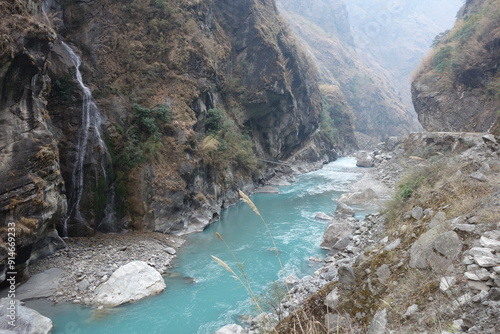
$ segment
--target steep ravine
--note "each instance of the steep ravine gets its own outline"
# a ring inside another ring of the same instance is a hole
[[[238,201],[237,190],[252,191],[254,185],[280,172],[280,165],[267,165],[261,161],[293,160],[320,163],[334,159],[341,147],[317,139],[322,108],[316,72],[279,16],[273,0],[247,0],[236,3],[215,1],[134,1],[124,4],[109,0],[100,2],[19,0],[14,2],[0,1],[1,13],[10,13],[1,26],[2,45],[0,49],[1,127],[2,188],[0,188],[2,237],[5,241],[8,222],[16,224],[17,265],[20,273],[27,262],[52,252],[64,244],[56,232],[70,236],[93,235],[97,230],[118,232],[121,228],[182,234],[201,230],[219,215],[220,209]],[[87,98],[81,83],[89,90],[103,120],[86,127],[83,107]],[[116,221],[108,226],[102,224],[108,204],[116,199]],[[82,62],[77,71],[65,41]],[[81,217],[71,213],[74,203],[78,204]],[[103,163],[105,151],[109,151],[112,161]],[[2,249],[2,264],[7,257],[5,244]],[[81,128],[89,129],[88,136],[81,137]],[[77,147],[87,148],[83,153]],[[69,208],[71,214],[64,220]]]

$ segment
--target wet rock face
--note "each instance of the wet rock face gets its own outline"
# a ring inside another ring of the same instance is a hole
[[[39,31],[19,36],[16,52],[0,69],[0,180],[0,230],[3,241],[7,240],[8,232],[15,232],[17,269],[20,273],[34,252],[40,254],[63,245],[62,241],[57,235],[44,241],[48,235],[54,232],[54,224],[63,217],[66,211],[66,200],[64,192],[64,183],[61,176],[57,143],[47,123],[46,97],[50,80],[46,74],[48,53],[55,36],[52,31],[38,27]],[[6,244],[0,245],[0,273],[6,272],[5,262],[7,257]]]

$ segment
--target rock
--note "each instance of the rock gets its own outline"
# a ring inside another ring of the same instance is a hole
[[[494,240],[483,236],[480,238],[480,242],[483,247],[500,251],[500,241]]]
[[[462,242],[456,233],[452,231],[442,232],[447,228],[446,224],[441,224],[422,234],[412,246],[410,250],[410,267],[421,269],[431,268],[437,271],[446,270],[452,263],[455,258],[460,254],[462,247]]]
[[[446,221],[446,214],[443,212],[439,212],[437,213],[436,213],[429,224],[429,227],[432,228],[441,224]]]
[[[53,327],[52,321],[48,318],[42,315],[36,311],[24,306],[21,301],[16,299],[2,298],[0,301],[0,319],[5,319],[0,322],[0,333],[19,334],[46,334],[50,333]],[[15,313],[15,328],[8,322],[14,319],[10,317]],[[11,310],[15,309],[15,311]]]
[[[421,207],[415,207],[411,212],[411,217],[417,220],[419,220],[423,217],[424,213],[423,212],[423,208]]]
[[[320,212],[316,214],[315,217],[317,219],[328,221],[332,220],[332,217],[324,213]]]
[[[321,244],[322,249],[332,250],[337,243],[343,239],[347,238],[353,231],[352,221],[347,218],[341,218],[337,217],[329,223],[325,231],[323,236],[323,240]]]
[[[264,187],[260,187],[255,190],[255,193],[264,193],[279,194],[280,192],[280,190],[278,188],[270,186],[262,186]]]
[[[381,284],[385,284],[390,277],[391,276],[391,272],[390,267],[386,264],[385,264],[377,268],[376,272],[378,279]]]
[[[405,318],[409,318],[415,314],[419,309],[417,304],[414,304],[409,307],[403,316]]]
[[[384,247],[384,250],[389,252],[395,249],[400,245],[401,241],[401,239],[399,238],[390,243]]]
[[[487,181],[487,177],[482,173],[478,172],[475,172],[471,174],[470,175],[471,178],[482,182],[486,182]]]
[[[467,283],[468,287],[472,290],[485,291],[489,291],[490,289],[490,288],[487,284],[483,282],[473,281],[467,281]]]
[[[246,330],[242,327],[236,324],[230,324],[216,331],[214,334],[244,334],[248,332],[247,330]]]
[[[125,303],[137,301],[150,296],[155,295],[163,291],[167,287],[160,273],[155,269],[149,266],[145,262],[139,261],[133,261],[117,269],[106,282],[99,286],[95,294],[94,303],[97,304],[111,307],[120,305]]]
[[[500,262],[500,261],[498,258],[486,256],[476,255],[474,257],[474,261],[480,266],[485,268],[497,266]]]
[[[494,136],[495,135],[490,134],[486,134],[485,136],[484,134],[482,138],[483,140],[486,144],[491,143],[496,144],[497,142]]]
[[[336,213],[352,217],[355,213],[355,210],[349,206],[343,203],[337,203],[337,206],[335,212]]]
[[[402,143],[403,143],[403,138],[401,137],[392,136],[387,138],[384,144],[384,147],[387,152],[389,152],[393,151],[396,147]]]
[[[500,301],[500,289],[498,288],[494,288],[490,290],[489,294],[489,298],[494,301]]]
[[[455,285],[457,281],[456,277],[452,276],[448,276],[446,277],[442,277],[440,280],[440,284],[439,288],[442,292],[446,292],[451,287]]]
[[[493,257],[493,249],[489,248],[479,247],[474,247],[468,250],[468,254],[474,256],[480,256]]]
[[[487,269],[482,268],[481,269],[473,271],[465,272],[464,275],[467,279],[475,281],[486,281],[490,279],[490,274]]]
[[[476,227],[475,225],[469,224],[454,224],[453,226],[453,230],[456,230],[464,232],[471,233],[475,231]]]
[[[341,266],[338,270],[339,283],[340,282],[346,284],[353,284],[357,281],[355,281],[355,276],[353,268],[349,266]]]
[[[176,250],[174,248],[170,247],[166,247],[165,250],[168,254],[172,255],[176,255]]]
[[[387,312],[384,308],[384,310],[378,311],[375,315],[370,324],[367,334],[384,334],[385,332],[387,321]]]
[[[56,290],[59,286],[59,282],[61,281],[62,277],[66,275],[66,272],[61,269],[57,268],[53,268],[45,271],[39,274],[33,275],[27,282],[16,289],[16,297],[20,300],[25,301],[40,298],[47,298],[53,295]]]
[[[336,288],[330,292],[326,297],[324,304],[326,306],[331,310],[333,310],[337,307],[339,303],[340,297],[338,293],[338,289]]]
[[[369,153],[365,151],[361,151],[357,153],[357,157],[356,166],[359,167],[369,168],[374,166],[374,160],[373,156]]]

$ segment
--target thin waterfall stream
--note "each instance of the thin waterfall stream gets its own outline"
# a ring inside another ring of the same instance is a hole
[[[93,98],[90,89],[83,82],[82,75],[80,69],[82,63],[80,57],[65,43],[62,40],[61,43],[67,52],[74,65],[75,71],[75,76],[82,93],[82,111],[81,126],[77,133],[76,160],[71,173],[71,187],[68,191],[68,211],[63,223],[63,236],[68,237],[68,219],[75,219],[80,222],[84,219],[80,210],[80,204],[84,190],[85,176],[84,165],[89,149],[88,147],[89,141],[94,145],[90,150],[99,152],[95,153],[104,156],[97,163],[99,170],[94,171],[95,175],[103,175],[106,184],[110,184],[106,170],[107,166],[111,164],[111,159],[106,146],[102,138],[101,130],[102,116]],[[110,223],[114,218],[114,192],[112,192],[110,201],[108,201],[105,211],[105,216],[102,221]],[[92,132],[92,141],[90,136]]]
[[[355,158],[341,158],[317,171],[301,175],[291,186],[280,187],[280,194],[256,194],[250,197],[266,221],[274,237],[284,268],[283,273],[276,258],[275,249],[261,220],[246,203],[240,203],[223,211],[219,221],[209,226],[204,232],[189,235],[184,246],[179,250],[169,274],[165,279],[168,288],[161,294],[135,303],[98,311],[92,307],[69,304],[61,304],[39,310],[51,317],[55,325],[54,334],[71,333],[88,334],[92,333],[109,334],[121,333],[140,334],[162,333],[171,334],[210,334],[229,323],[242,323],[247,314],[255,316],[257,311],[246,291],[229,273],[212,259],[211,255],[220,258],[233,268],[238,268],[226,246],[218,238],[216,233],[220,234],[242,264],[256,295],[266,294],[273,282],[293,274],[300,278],[313,273],[320,266],[309,258],[323,258],[326,253],[320,245],[327,222],[314,218],[317,212],[332,213],[336,208],[335,200],[349,188],[361,175],[361,171],[355,167]],[[362,218],[367,212],[357,211],[357,218]]]

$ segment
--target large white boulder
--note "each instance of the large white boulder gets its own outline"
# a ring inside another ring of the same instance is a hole
[[[16,299],[2,298],[0,301],[0,333],[23,334],[49,334],[53,327],[52,321],[48,318],[42,315],[36,311],[24,306],[22,302]]]
[[[143,261],[133,261],[117,269],[106,282],[99,286],[94,297],[94,303],[100,305],[112,307],[131,302],[137,301],[147,297],[161,293],[166,287],[164,280],[160,273]]]

